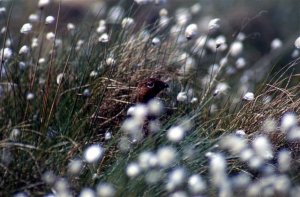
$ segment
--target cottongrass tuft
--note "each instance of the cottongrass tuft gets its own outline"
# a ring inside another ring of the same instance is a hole
[[[234,155],[240,154],[247,146],[248,145],[246,139],[243,138],[237,135],[231,134],[232,135],[228,135],[222,138],[220,142],[221,147],[228,150]]]
[[[233,57],[237,57],[238,56],[242,53],[243,49],[243,45],[242,42],[238,41],[236,41],[232,43],[230,47],[230,53]]]
[[[110,38],[108,34],[107,33],[103,33],[99,38],[98,41],[102,43],[105,43],[109,42]]]
[[[254,100],[255,97],[253,92],[248,92],[244,94],[243,99],[243,100],[250,101]]]
[[[210,173],[212,177],[212,183],[216,186],[221,187],[222,185],[222,184],[226,183],[227,178],[226,174],[226,170],[227,164],[225,159],[224,156],[219,153],[214,153],[210,158],[210,162],[209,166],[210,170]]]
[[[110,140],[112,137],[112,133],[110,132],[106,132],[105,135],[105,140]]]
[[[216,18],[211,20],[210,20],[208,24],[208,28],[210,32],[214,32],[218,30],[219,29],[221,25],[220,24],[220,20],[221,22],[220,18]]]
[[[42,175],[42,179],[46,184],[50,185],[54,184],[57,178],[53,172],[51,171],[47,171]]]
[[[39,8],[44,8],[46,6],[50,4],[50,0],[39,0],[38,5]]]
[[[33,100],[35,96],[34,94],[30,92],[31,93],[27,93],[26,98],[28,101]]]
[[[181,167],[177,167],[169,173],[168,178],[166,185],[166,190],[169,191],[173,191],[178,187],[183,184],[186,180],[186,171],[185,169]]]
[[[62,82],[64,77],[64,73],[61,73],[57,75],[56,80],[57,85],[60,85]]]
[[[20,48],[19,53],[20,54],[28,54],[30,50],[28,46],[26,45],[24,45]]]
[[[89,146],[84,152],[84,159],[89,163],[94,163],[98,161],[103,155],[104,153],[104,149],[100,146],[102,145],[96,144]]]
[[[294,43],[295,47],[298,49],[300,49],[300,36],[298,37],[297,37]]]
[[[83,188],[80,193],[79,196],[80,197],[96,197],[96,195],[95,191],[90,188]]]
[[[169,141],[174,142],[179,142],[183,139],[185,135],[185,131],[182,127],[178,126],[170,128],[167,132],[167,137]]]
[[[175,160],[177,156],[176,150],[173,147],[169,146],[164,146],[166,147],[162,147],[158,149],[157,154],[158,164],[163,167],[167,167],[171,165]]]
[[[277,38],[275,39],[271,42],[271,48],[272,50],[276,50],[282,47],[283,44],[281,40]]]
[[[159,46],[161,44],[161,40],[157,37],[154,37],[151,42],[153,46]]]
[[[45,19],[45,24],[50,25],[48,24],[52,24],[55,20],[56,19],[52,16],[47,16]]]
[[[285,173],[286,172],[290,169],[292,160],[291,153],[290,151],[286,150],[281,150],[278,154],[278,168],[281,173]]]
[[[196,37],[196,36],[198,32],[198,28],[196,24],[190,24],[190,26],[189,24],[185,30],[185,35],[186,39],[190,40]]]
[[[196,174],[191,176],[190,176],[188,180],[188,187],[191,192],[191,193],[195,194],[199,194],[204,192],[205,191],[207,186],[206,187],[206,183],[200,175]]]
[[[83,163],[82,160],[76,159],[73,160],[72,159],[68,165],[68,173],[73,174],[71,175],[75,175],[79,174],[83,167]]]
[[[280,126],[280,129],[285,132],[292,128],[292,127],[296,126],[298,122],[297,118],[295,114],[291,112],[287,112],[289,113],[285,113],[282,118]]]
[[[177,101],[182,102],[183,102],[187,101],[188,97],[187,98],[187,93],[185,92],[179,92],[177,96]]]
[[[0,52],[0,60],[3,61],[7,60],[11,58],[13,54],[13,51],[9,48],[3,48],[5,49],[1,49]]]
[[[111,184],[107,183],[99,183],[96,187],[96,191],[98,196],[101,197],[111,197],[115,196],[116,191],[115,190],[113,186]]]
[[[32,30],[32,24],[28,23],[26,23],[21,27],[20,32],[20,33],[25,34],[27,34],[31,32]]]
[[[256,153],[261,159],[268,160],[272,159],[273,157],[272,145],[271,144],[267,137],[263,136],[258,136],[252,141],[252,145]]]
[[[127,176],[130,176],[128,177],[133,178],[139,175],[141,171],[141,169],[138,163],[132,163],[128,164],[128,165],[126,169],[126,172]]]

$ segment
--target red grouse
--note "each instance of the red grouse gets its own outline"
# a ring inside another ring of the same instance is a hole
[[[93,116],[97,119],[96,127],[104,132],[109,128],[120,125],[120,124],[125,118],[126,111],[129,105],[133,103],[141,103],[145,104],[159,94],[163,89],[168,88],[168,84],[157,78],[146,78],[138,83],[136,88],[132,88],[118,82],[118,84],[113,84],[108,86],[108,91],[104,97],[103,101],[99,107],[99,112],[98,110],[97,116]]]
[[[150,100],[154,98],[157,94],[163,90],[163,89],[168,88],[168,84],[164,82],[159,79],[155,78],[147,78],[139,83],[135,92],[136,93],[135,102],[138,103],[146,103]]]

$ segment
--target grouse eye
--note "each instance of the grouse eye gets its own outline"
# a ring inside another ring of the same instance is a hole
[[[147,82],[147,87],[149,88],[153,88],[154,87],[154,83],[152,82]]]

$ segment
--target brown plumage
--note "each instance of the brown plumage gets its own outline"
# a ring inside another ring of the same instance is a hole
[[[95,125],[99,130],[101,129],[104,133],[108,129],[117,126],[117,127],[125,120],[126,111],[131,104],[139,103],[143,103],[145,104],[149,101],[155,97],[164,89],[168,87],[168,84],[157,78],[147,78],[138,83],[136,88],[134,87],[128,87],[125,85],[118,82],[113,81],[112,85],[109,85],[107,89],[107,93],[105,94],[104,99],[101,103],[99,107],[97,115],[93,117],[96,118]]]

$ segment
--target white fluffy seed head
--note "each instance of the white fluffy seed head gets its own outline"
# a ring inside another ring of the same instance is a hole
[[[141,132],[141,127],[143,123],[143,119],[136,119],[133,117],[129,117],[131,118],[128,118],[123,122],[122,127],[121,127],[123,131],[125,131],[126,134],[135,135],[130,137],[134,137],[137,132],[140,132],[141,134],[140,130]]]
[[[26,99],[29,100],[33,100],[35,96],[34,94],[29,92],[28,94],[27,92]]]
[[[186,8],[180,8],[176,10],[175,17],[176,23],[178,26],[182,26],[186,24],[187,24],[187,22],[191,19],[191,15],[189,10]]]
[[[278,155],[278,167],[279,171],[283,173],[288,171],[290,169],[291,165],[292,158],[291,156],[291,152],[287,150],[281,150]]]
[[[141,171],[141,170],[140,166],[136,163],[131,163],[127,166],[126,171],[127,176],[131,177],[129,178],[133,178],[137,176],[138,176]]]
[[[264,122],[263,121],[262,130],[267,133],[270,133],[276,131],[277,123],[273,118],[267,118]]]
[[[51,171],[47,171],[43,173],[42,178],[42,179],[46,184],[51,185],[55,182],[57,178],[55,174]]]
[[[36,14],[30,14],[28,18],[29,21],[35,23],[33,22],[38,22],[39,20],[39,16]]]
[[[188,97],[187,98],[187,93],[185,92],[179,92],[177,96],[177,101],[181,102],[185,102],[186,101]]]
[[[93,190],[90,188],[83,188],[80,193],[79,196],[80,197],[96,197],[96,195],[94,191],[95,190]]]
[[[153,46],[159,46],[161,44],[161,40],[157,37],[154,37],[151,42]]]
[[[243,100],[250,101],[254,100],[255,96],[254,97],[254,93],[250,92],[249,92],[245,93],[245,95],[243,96]]]
[[[57,75],[56,80],[57,85],[60,85],[63,80],[64,76],[64,73],[61,73]]]
[[[171,185],[176,187],[177,186],[181,185],[184,181],[185,183],[186,173],[186,172],[184,168],[177,167],[179,168],[176,168],[172,171],[170,173],[168,178],[168,182],[172,184]],[[172,190],[176,188],[170,188]]]
[[[94,163],[98,161],[103,155],[104,154],[104,150],[99,144],[95,144],[90,146],[84,151],[84,159],[89,163]]]
[[[186,74],[190,73],[194,68],[195,70],[196,64],[196,62],[194,58],[193,57],[189,57],[189,56],[183,61],[185,61],[183,65],[181,67],[179,71],[179,73],[183,75]]]
[[[52,24],[55,20],[56,19],[52,16],[47,16],[45,19],[45,24]]]
[[[75,25],[72,23],[68,23],[67,26],[67,30],[70,31],[74,30],[75,29]]]
[[[108,34],[107,33],[103,33],[99,38],[98,41],[102,43],[105,43],[109,42],[110,38]]]
[[[218,30],[220,27],[220,19],[219,18],[215,18],[215,19],[210,20],[208,24],[208,27],[209,31],[213,31],[213,32]]]
[[[112,133],[110,132],[106,132],[105,135],[105,140],[110,140],[112,137]]]
[[[281,121],[280,129],[284,132],[288,131],[289,130],[293,127],[297,126],[298,120],[297,121],[297,117],[294,113],[290,112],[288,112],[284,114]]]
[[[106,59],[106,64],[109,66],[114,66],[116,62],[114,58],[110,57]]]
[[[27,34],[31,32],[32,30],[32,24],[28,23],[26,23],[21,27],[20,32],[20,33],[25,34]]]
[[[44,64],[46,62],[45,58],[40,58],[38,61],[39,64]]]
[[[299,126],[295,126],[291,128],[288,132],[288,140],[292,140],[291,141],[295,140],[299,140],[300,138],[300,128]]]
[[[282,46],[283,45],[281,40],[277,38],[275,39],[271,42],[271,49],[274,50],[281,48]]]
[[[156,156],[158,160],[158,164],[163,167],[166,167],[172,164],[176,158],[177,155],[175,149],[171,147],[168,146],[160,148],[157,152],[157,155]]]
[[[138,158],[139,164],[139,166],[143,169],[147,169],[153,166],[154,164],[154,167],[157,163],[158,162],[153,163],[153,161],[157,160],[157,159],[154,153],[148,151],[144,151],[146,152],[142,152],[139,156]]]
[[[191,176],[190,177],[188,180],[188,186],[190,191],[194,194],[198,194],[204,192],[206,188],[206,184],[205,182],[200,175],[196,174]]]
[[[118,5],[117,6],[113,6],[109,11],[107,15],[107,19],[108,23],[117,24],[119,24],[121,21],[123,17],[125,12],[123,7],[122,7]]]
[[[101,34],[102,33],[106,31],[106,26],[104,23],[103,25],[99,25],[97,29],[96,28],[97,33]]]
[[[48,5],[49,5],[50,1],[51,0],[39,0],[38,5],[39,8],[42,8]]]
[[[142,104],[138,104],[134,107],[133,116],[136,119],[145,119],[145,117],[146,117],[148,113],[148,109],[146,105]]]
[[[235,133],[236,135],[242,137],[246,136],[245,130],[237,130]]]
[[[147,105],[147,106],[149,113],[157,116],[161,114],[163,110],[163,105],[161,101],[157,99],[153,99],[149,101]]]
[[[190,40],[194,38],[195,38],[198,32],[198,26],[195,24],[191,24],[187,26],[185,30],[185,35],[186,39]]]
[[[198,98],[197,97],[193,97],[190,102],[191,103],[197,103],[198,102]]]
[[[68,166],[68,172],[71,174],[75,175],[79,173],[80,173],[81,169],[82,169],[83,165],[82,161],[78,159],[74,159],[76,160],[71,160]]]
[[[2,14],[6,12],[6,8],[4,7],[0,7],[0,14]]]
[[[209,163],[210,172],[212,176],[212,183],[217,186],[220,186],[226,182],[226,170],[227,164],[225,159],[222,154],[216,153],[210,157],[210,165]]]
[[[295,47],[298,49],[300,49],[300,36],[298,37],[297,38],[294,43]]]
[[[48,32],[46,35],[46,39],[50,41],[54,41],[55,37],[55,34],[52,32]]]
[[[246,60],[242,57],[241,57],[236,60],[236,64],[235,64],[237,69],[241,69],[245,67],[246,65]]]
[[[111,197],[115,196],[116,191],[115,191],[114,187],[110,184],[106,183],[101,183],[97,185],[96,188],[97,195],[100,197]]]
[[[190,10],[192,14],[198,14],[202,9],[202,5],[200,3],[196,3],[190,7]]]
[[[94,70],[92,72],[91,70],[90,77],[97,77],[98,76],[98,72]]]
[[[129,17],[127,17],[123,19],[121,23],[122,27],[125,29],[131,29],[134,25],[134,19]]]
[[[233,135],[228,135],[221,139],[221,143],[220,143],[222,148],[229,150],[232,154],[237,155],[235,154],[240,154],[247,146],[247,141],[243,138],[240,137],[236,135],[231,134]]]
[[[231,56],[235,57],[239,56],[242,52],[243,50],[243,46],[242,42],[238,41],[236,41],[232,43],[230,48],[230,52]]]
[[[24,45],[20,48],[19,53],[20,54],[28,54],[29,52],[29,47],[26,45]]]
[[[170,128],[167,132],[167,137],[169,141],[174,142],[179,142],[183,139],[185,135],[185,131],[184,128],[180,127],[181,126],[178,126]]]
[[[39,46],[39,42],[38,38],[33,38],[31,43],[31,47],[34,48],[38,47]]]
[[[214,95],[225,94],[226,94],[227,91],[229,87],[227,83],[222,82],[222,83],[217,84],[217,85],[214,91]]]
[[[13,53],[13,51],[9,48],[3,48],[5,49],[1,49],[0,52],[0,59],[1,61],[10,59],[12,57]]]
[[[272,146],[267,137],[263,136],[258,136],[253,140],[252,145],[257,155],[261,158],[265,160],[268,160],[273,158]]]

